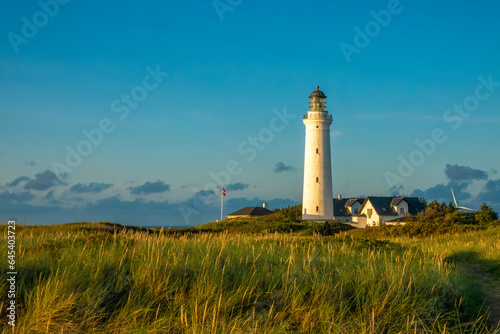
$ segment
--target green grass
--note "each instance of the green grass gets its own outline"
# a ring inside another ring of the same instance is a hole
[[[153,231],[104,223],[94,224],[71,224],[55,226],[21,226],[17,228],[17,288],[18,320],[17,333],[446,333],[496,333],[500,332],[483,316],[481,303],[485,293],[474,280],[458,268],[461,261],[477,261],[495,275],[500,257],[499,240],[500,228],[492,227],[488,230],[423,238],[384,235],[367,237],[356,231],[340,232],[349,229],[341,224],[332,224],[336,236],[320,237],[321,226],[313,223],[291,221],[274,223],[270,220],[233,220],[224,228],[223,223],[212,223],[192,229]],[[0,300],[0,327],[4,333],[11,333],[5,315],[6,299]],[[1,254],[7,254],[5,226],[0,226]],[[3,279],[0,283],[1,296],[6,296],[7,282]],[[5,273],[6,260],[0,266]]]
[[[323,231],[324,224],[310,221],[301,221],[289,220],[285,221],[279,220],[275,220],[276,214],[272,214],[258,219],[253,218],[238,218],[215,222],[208,223],[191,229],[184,229],[177,233],[194,232],[211,232],[215,233],[219,232],[230,233],[256,234],[285,233],[296,232],[301,235],[305,235],[324,234]],[[355,229],[351,225],[334,222],[330,222],[329,235],[351,230]],[[171,232],[175,233],[175,230]]]

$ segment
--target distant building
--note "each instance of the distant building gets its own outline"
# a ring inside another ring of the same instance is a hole
[[[361,207],[364,201],[364,198],[351,198],[343,199],[340,194],[337,199],[333,199],[333,211],[334,213],[333,220],[340,222],[352,222],[354,216],[354,220],[358,216]]]
[[[375,197],[369,196],[364,201],[356,218],[353,215],[352,224],[357,227],[378,226],[385,224],[402,224],[406,220],[414,218],[418,213],[425,210],[425,205],[416,197]]]
[[[379,226],[383,224],[389,224],[396,225],[403,224],[409,221],[414,221],[417,214],[425,210],[425,206],[417,197],[376,197],[370,196],[366,198],[355,198],[343,199],[340,195],[337,199],[333,199],[334,215],[334,220],[340,222],[345,222],[357,227],[362,228],[370,226]]]
[[[263,203],[263,207],[246,207],[244,208],[227,215],[228,220],[229,219],[238,218],[254,218],[264,216],[272,213],[274,212],[268,209],[267,208],[267,203]]]

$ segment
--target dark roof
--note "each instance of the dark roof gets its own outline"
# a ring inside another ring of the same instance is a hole
[[[260,207],[246,207],[244,208],[229,214],[226,216],[262,216],[267,215],[273,213],[272,211],[266,208]]]
[[[310,96],[309,97],[309,98],[316,97],[325,98],[327,97],[323,92],[319,90],[319,86],[316,86],[316,90],[312,92]]]
[[[349,207],[353,207],[351,206],[355,204],[353,203],[360,202],[362,205],[364,199],[354,198],[348,198],[344,199],[333,199],[333,202],[334,216],[352,216],[352,214],[346,209]]]
[[[409,212],[411,215],[415,215],[422,211],[424,211],[426,208],[424,204],[416,197],[405,197],[405,200],[408,202],[409,206]]]
[[[379,216],[383,215],[384,216],[393,215],[397,216],[397,213],[392,209],[391,205],[393,198],[394,197],[367,197],[363,205],[363,208],[369,200],[370,201],[376,212]]]
[[[396,206],[402,201],[406,199],[403,197],[394,197],[391,203],[391,206]]]
[[[348,199],[333,199],[333,208],[334,216],[350,216],[345,208],[346,204],[348,201]]]
[[[350,207],[354,205],[356,202],[360,202],[360,204],[363,204],[363,200],[365,199],[355,198],[350,198],[352,199],[348,199],[347,203],[345,205],[346,207]]]
[[[388,216],[392,215],[396,216],[398,215],[392,207],[397,205],[404,200],[408,203],[408,214],[415,215],[419,212],[425,210],[425,207],[421,201],[416,197],[367,197],[362,205],[361,210],[363,210],[364,206],[370,201],[378,215]]]

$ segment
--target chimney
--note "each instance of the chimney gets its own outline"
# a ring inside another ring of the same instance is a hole
[[[338,195],[338,200],[342,200],[342,195]]]
[[[263,208],[267,209],[267,204],[265,201],[263,204]]]

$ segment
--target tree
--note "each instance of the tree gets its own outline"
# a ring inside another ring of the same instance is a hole
[[[426,224],[449,225],[473,224],[477,222],[476,221],[473,215],[458,211],[451,202],[447,204],[445,202],[439,203],[437,201],[433,201],[428,204],[426,210],[418,214],[417,217],[418,222]]]
[[[458,210],[454,207],[452,202],[449,202],[448,207],[447,205],[446,212],[448,213],[452,213]]]
[[[498,219],[498,214],[489,206],[485,203],[484,202],[481,206],[481,210],[475,214],[475,216],[476,220],[480,223],[489,223],[494,221]]]
[[[421,197],[420,199],[419,197],[419,200],[426,208],[428,204],[428,202],[425,198]]]

